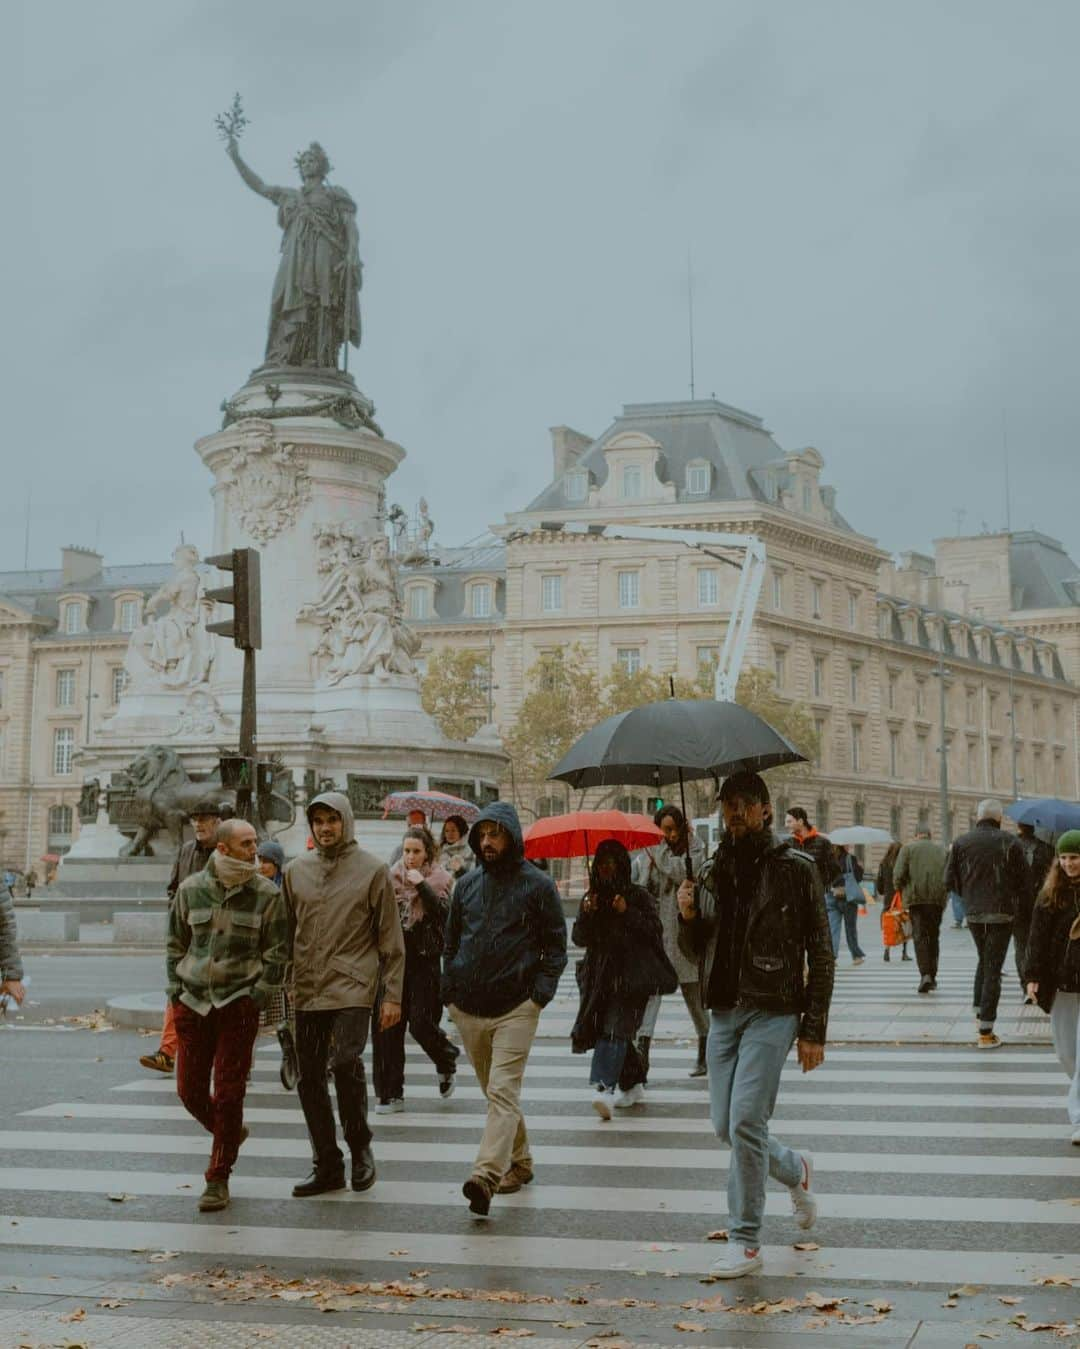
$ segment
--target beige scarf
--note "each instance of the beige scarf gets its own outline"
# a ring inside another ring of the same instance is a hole
[[[252,879],[259,872],[257,863],[235,858],[216,850],[212,856],[213,872],[227,892],[240,888]]]

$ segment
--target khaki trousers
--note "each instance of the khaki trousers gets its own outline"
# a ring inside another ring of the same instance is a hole
[[[537,1029],[540,1007],[528,999],[499,1017],[474,1016],[453,1005],[448,1008],[449,1015],[459,1032],[466,1052],[488,1104],[486,1125],[472,1172],[497,1185],[513,1163],[531,1169],[532,1162],[524,1119],[520,1107],[521,1086],[528,1055]]]

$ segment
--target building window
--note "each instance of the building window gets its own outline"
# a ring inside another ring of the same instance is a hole
[[[714,671],[718,663],[719,651],[717,647],[709,645],[699,645],[696,650],[698,668]]]
[[[969,688],[965,690],[965,714],[966,724],[971,725],[975,725],[977,720],[976,705],[976,690]]]
[[[890,711],[895,711],[897,706],[898,684],[898,676],[894,673],[888,674],[887,689],[887,706]]]
[[[1000,703],[999,696],[995,693],[991,693],[989,697],[989,726],[991,730],[995,731],[1000,729],[1000,719],[999,715]]]
[[[861,688],[861,673],[862,667],[860,663],[852,662],[849,668],[849,693],[850,701],[856,704],[860,702]]]
[[[772,576],[772,598],[773,608],[778,611],[782,611],[784,607],[784,576],[782,572],[773,571]]]
[[[475,583],[471,589],[470,601],[471,605],[471,616],[477,618],[487,618],[491,616],[492,608],[492,589],[490,583]]]
[[[616,648],[616,660],[626,674],[632,676],[637,674],[642,668],[641,648],[633,647],[628,648]]]
[[[114,705],[118,703],[129,682],[129,675],[126,669],[120,665],[111,668],[111,701]]]
[[[563,577],[559,574],[548,574],[541,577],[541,608],[543,613],[554,613],[561,612],[563,608]]]
[[[774,648],[773,655],[773,670],[776,688],[780,690],[786,687],[786,650],[782,648]]]
[[[642,487],[643,481],[641,465],[627,465],[623,467],[621,477],[621,495],[624,500],[639,500],[642,496]]]
[[[826,657],[822,655],[814,655],[812,670],[812,689],[814,698],[820,699],[825,696],[826,680]]]
[[[975,786],[978,781],[978,749],[977,742],[973,741],[967,741],[967,781],[969,786]]]
[[[863,765],[863,755],[862,726],[857,723],[851,723],[851,767],[853,772],[861,772]]]
[[[640,597],[640,573],[636,570],[622,571],[617,572],[618,592],[618,605],[620,609],[635,609],[639,607]]]
[[[899,777],[900,773],[900,733],[896,730],[889,730],[889,768],[890,776],[894,778]]]
[[[848,625],[850,629],[855,630],[858,626],[858,592],[848,592]]]
[[[903,826],[902,807],[894,805],[890,809],[890,832],[895,840],[900,841],[903,836]],[[892,896],[887,897],[891,902]]]
[[[921,679],[916,680],[915,695],[915,715],[921,717],[925,715],[925,681]]]
[[[55,702],[57,707],[73,707],[75,702],[75,681],[76,673],[74,669],[61,669],[56,672]]]
[[[719,591],[718,570],[714,568],[702,568],[697,571],[697,581],[698,603],[699,607],[707,607],[716,606],[719,602]]]
[[[814,718],[814,727],[817,744],[815,760],[815,766],[822,769],[826,767],[826,728],[827,724],[824,718]]]
[[[588,478],[585,472],[577,471],[567,474],[565,481],[565,494],[568,501],[580,502],[586,500],[588,489]]]
[[[72,763],[75,733],[72,727],[59,727],[54,731],[53,754],[53,770],[55,775],[69,775],[72,771]]]
[[[816,619],[822,618],[824,611],[824,585],[820,580],[812,579],[810,583],[811,616]]]
[[[120,609],[120,630],[126,632],[133,632],[138,625],[139,619],[139,601],[134,599],[126,599],[121,602]]]
[[[67,805],[60,805],[49,808],[47,819],[47,844],[50,852],[64,854],[70,849],[73,829],[73,808]]]
[[[75,635],[83,630],[82,614],[82,604],[75,602],[63,605],[63,619],[62,623],[63,631],[66,635]]]
[[[819,797],[815,805],[814,826],[819,832],[824,833],[828,832],[829,822],[829,803],[827,798]]]
[[[990,755],[990,783],[991,789],[997,788],[1000,781],[1000,748],[997,746],[991,746]]]
[[[706,495],[710,489],[710,469],[708,465],[692,465],[687,468],[686,483],[687,494],[698,495]]]
[[[928,808],[924,806],[919,809],[916,828],[918,832],[928,832],[930,829],[930,813]]]
[[[1040,793],[1043,785],[1042,780],[1043,775],[1042,768],[1042,750],[1035,750],[1033,754],[1033,785],[1036,796]]]
[[[421,586],[413,586],[408,593],[408,610],[410,619],[423,620],[429,618],[429,591]]]
[[[920,781],[925,781],[929,774],[928,743],[926,736],[920,735],[917,739],[917,752],[918,774]]]
[[[0,669],[0,709],[4,708],[5,690],[5,672]]]

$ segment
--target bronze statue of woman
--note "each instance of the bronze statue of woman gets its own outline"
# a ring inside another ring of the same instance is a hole
[[[361,333],[359,301],[362,267],[359,257],[355,202],[344,189],[325,183],[331,166],[322,147],[315,142],[295,157],[303,185],[297,189],[266,185],[240,157],[236,136],[229,134],[226,149],[244,182],[255,192],[278,205],[278,222],[283,231],[280,261],[272,293],[266,353],[266,365],[338,369],[338,350],[346,343],[359,347]]]

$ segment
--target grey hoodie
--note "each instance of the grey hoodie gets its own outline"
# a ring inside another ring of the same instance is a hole
[[[381,973],[386,1001],[401,1002],[405,947],[396,900],[388,869],[378,858],[357,846],[352,808],[346,795],[329,791],[314,798],[307,808],[309,827],[315,806],[326,806],[340,814],[344,823],[342,842],[331,850],[316,848],[293,860],[284,871],[283,892],[290,920],[294,996],[297,1010],[308,1011],[373,1006]]]

